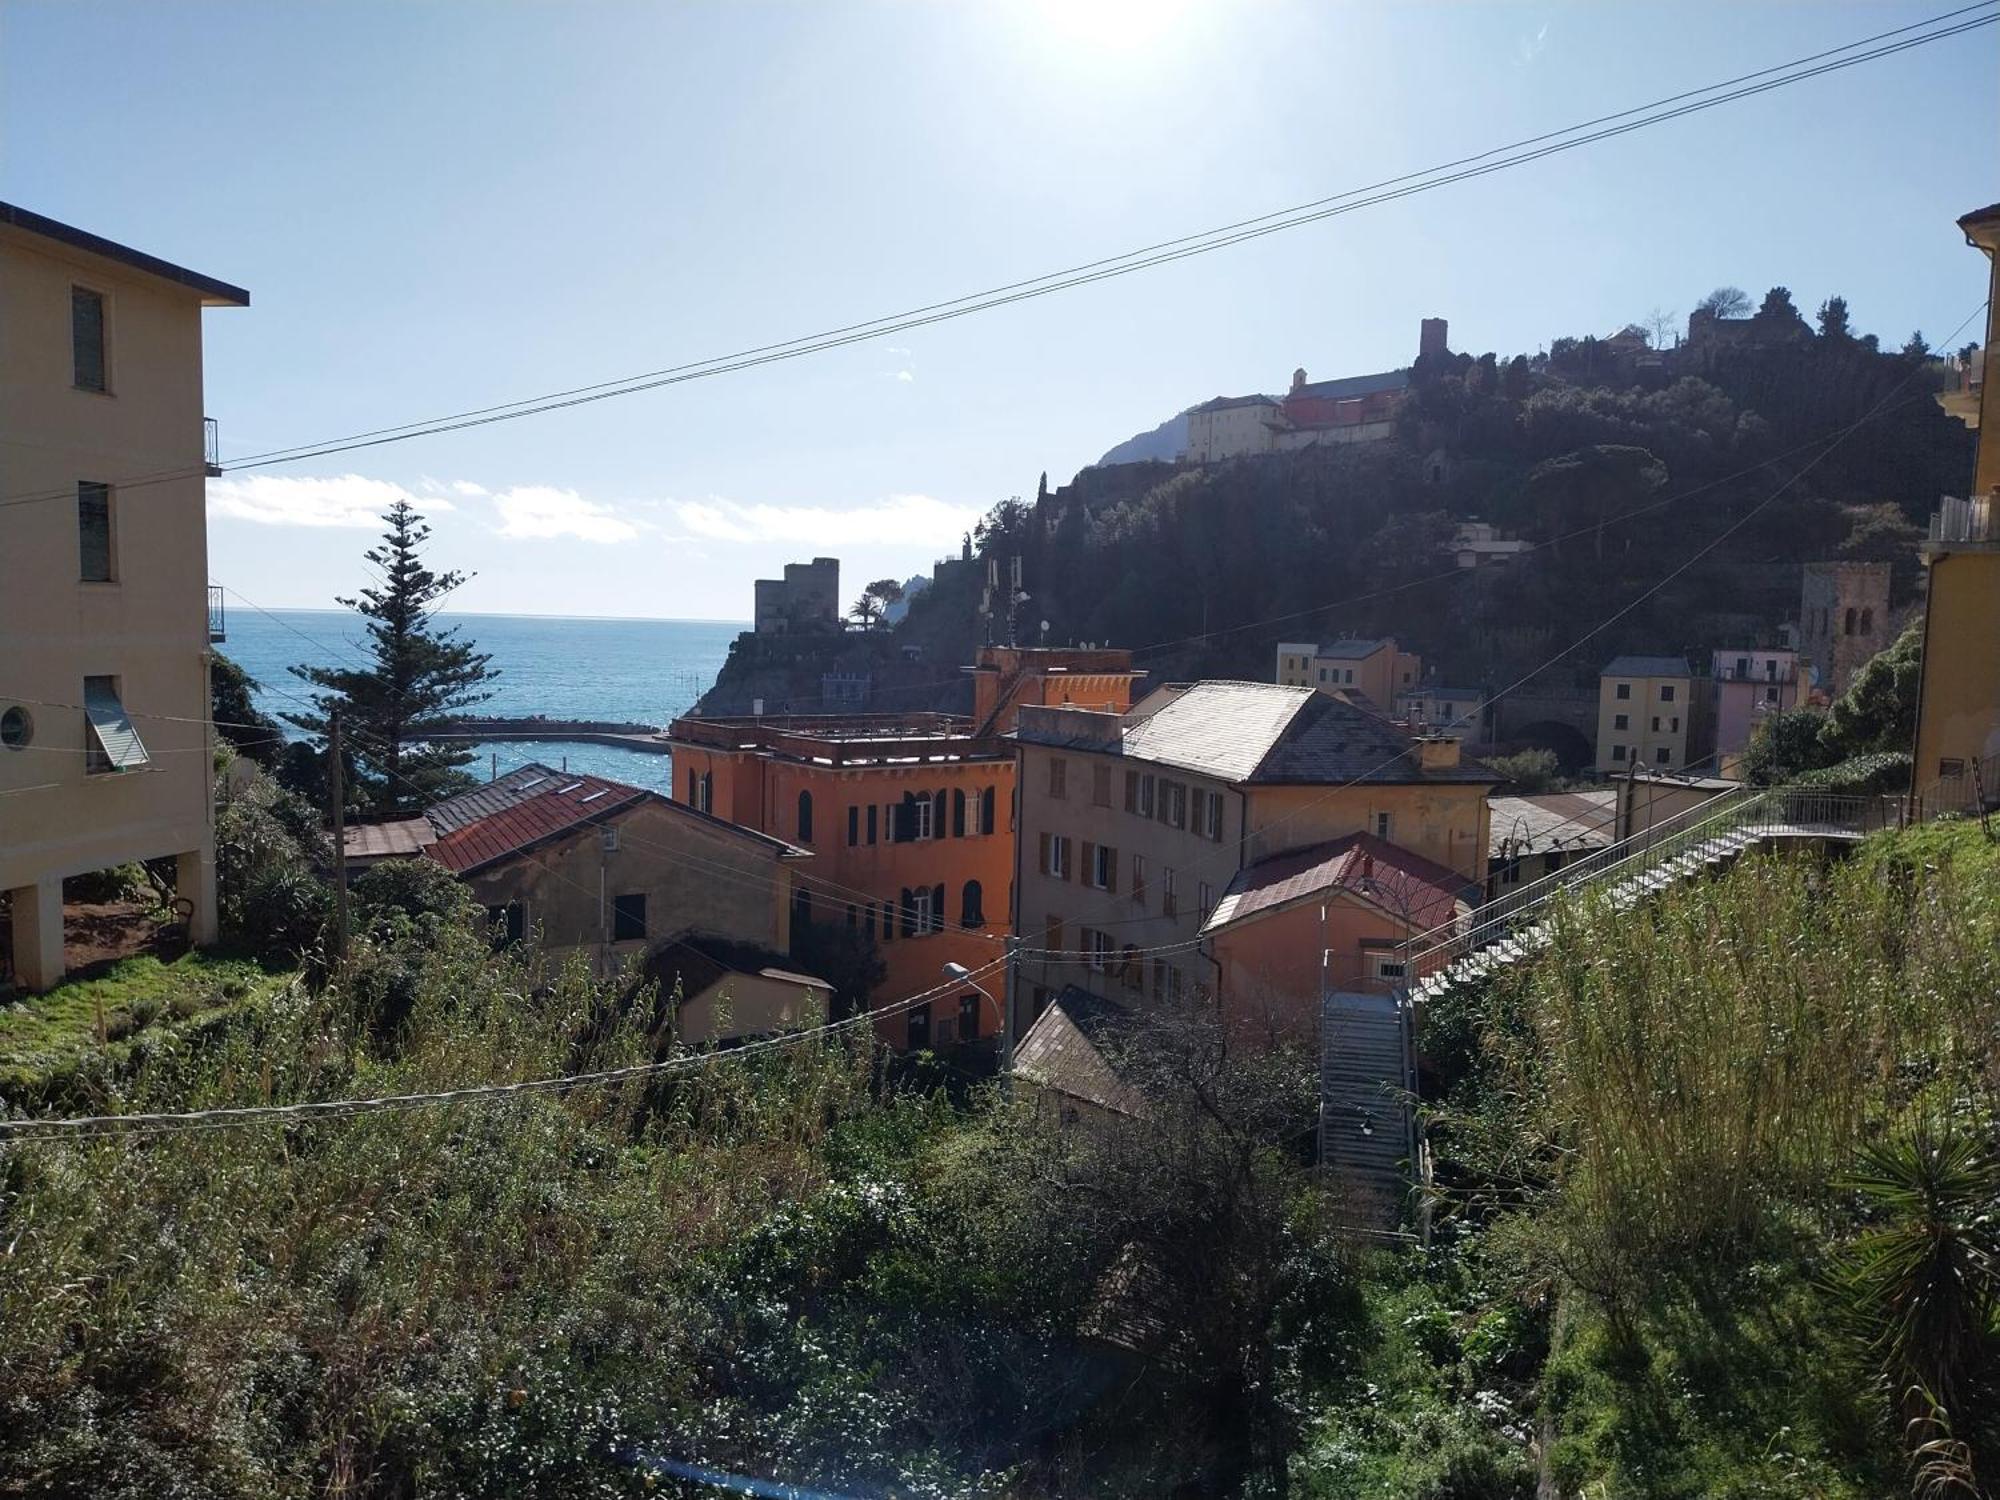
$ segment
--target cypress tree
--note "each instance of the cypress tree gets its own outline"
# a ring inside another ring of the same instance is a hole
[[[314,712],[284,715],[291,724],[324,739],[333,707],[341,710],[344,737],[358,783],[351,794],[369,811],[379,814],[407,814],[477,784],[462,768],[475,758],[469,749],[405,739],[412,731],[490,698],[483,686],[499,675],[471,641],[460,639],[457,629],[439,630],[433,622],[434,606],[465,580],[460,572],[432,573],[418,556],[431,531],[406,499],[399,499],[386,516],[382,543],[364,555],[382,577],[381,585],[336,601],[366,618],[371,662],[365,667],[292,666],[292,673],[321,691],[313,694]]]

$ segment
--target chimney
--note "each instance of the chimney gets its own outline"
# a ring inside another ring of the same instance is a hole
[[[1442,318],[1426,318],[1421,320],[1419,356],[1448,354],[1448,321]]]
[[[1361,881],[1365,883],[1372,882],[1374,873],[1374,861],[1372,853],[1364,851],[1361,872]]]
[[[1417,738],[1416,745],[1420,770],[1451,769],[1460,766],[1460,741],[1457,737],[1442,735],[1425,735]]]

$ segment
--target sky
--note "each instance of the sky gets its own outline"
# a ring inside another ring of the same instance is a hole
[[[206,404],[231,459],[703,359],[956,296],[1323,196],[1804,55],[1953,8],[1878,4],[1374,4],[1153,0],[842,3],[125,4],[0,0],[0,197],[248,288],[252,305],[205,314]],[[1114,444],[1206,398],[1408,365],[1423,316],[1447,317],[1454,349],[1508,355],[1689,306],[1712,287],[1787,285],[1806,312],[1840,292],[1862,332],[1940,337],[1981,302],[1985,272],[1952,221],[2000,196],[2000,28],[1990,28],[1558,157],[1169,266],[814,356],[551,414],[210,481],[211,577],[264,607],[322,607],[358,586],[383,505],[408,494],[432,522],[432,563],[473,574],[451,601],[464,611],[744,620],[754,579],[809,555],[839,555],[849,597],[869,579],[927,571],[994,502],[1063,482]]]

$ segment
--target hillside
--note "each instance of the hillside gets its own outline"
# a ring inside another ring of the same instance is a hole
[[[1156,676],[1267,676],[1278,639],[1393,634],[1446,679],[1508,684],[1609,617],[1726,531],[1729,539],[1537,681],[1544,688],[1593,683],[1601,662],[1623,650],[1704,653],[1718,645],[1768,641],[1797,612],[1801,563],[1836,558],[1892,561],[1898,605],[1914,599],[1920,530],[1940,493],[1963,493],[1971,475],[1972,435],[1935,405],[1940,368],[1850,337],[1810,336],[1791,345],[1720,351],[1695,372],[1631,372],[1586,340],[1537,361],[1456,355],[1420,361],[1393,439],[1369,445],[1274,454],[1203,467],[1147,461],[1090,468],[1033,503],[1002,502],[975,535],[980,554],[1023,556],[1030,630],[1048,620],[1048,639],[1136,646]],[[930,663],[963,661],[976,644],[980,569],[940,578],[893,633]],[[1458,523],[1476,518],[1545,546],[1510,566],[1458,573],[1439,549]],[[958,689],[934,669],[911,675],[878,704],[956,707]]]

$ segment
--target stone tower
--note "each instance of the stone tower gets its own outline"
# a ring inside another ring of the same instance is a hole
[[[1799,631],[1799,650],[1813,694],[1830,701],[1844,693],[1861,665],[1891,643],[1890,564],[1883,562],[1813,562],[1805,564]]]
[[[1420,324],[1420,341],[1419,356],[1448,354],[1448,320],[1441,318],[1423,318]]]

